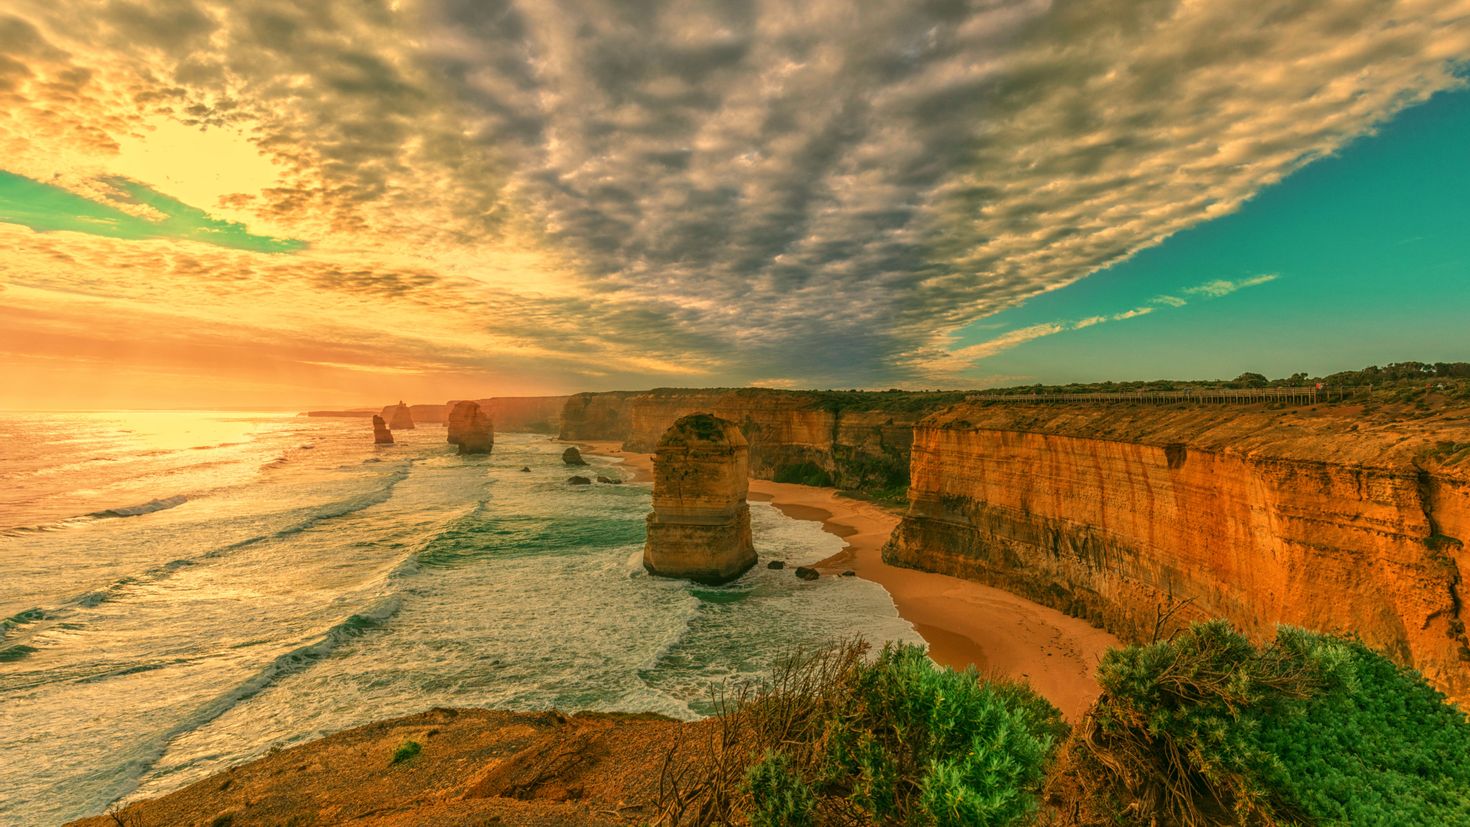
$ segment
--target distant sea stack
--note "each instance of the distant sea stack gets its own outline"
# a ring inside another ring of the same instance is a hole
[[[480,407],[477,402],[469,401],[456,404],[455,413],[461,413],[460,407],[464,406],[457,433],[451,436],[450,441],[458,445],[460,455],[475,454],[490,454],[494,443],[494,432],[492,420]]]
[[[393,430],[408,430],[416,428],[409,406],[401,401],[396,406],[391,405],[384,408],[381,415]]]
[[[394,438],[385,421],[381,415],[372,415],[372,421],[375,444],[394,444]]]
[[[657,442],[654,460],[653,511],[648,515],[644,565],[651,574],[688,579],[707,584],[721,584],[739,576],[756,563],[747,504],[749,451],[747,441],[735,424],[706,413],[696,413],[678,419]]]

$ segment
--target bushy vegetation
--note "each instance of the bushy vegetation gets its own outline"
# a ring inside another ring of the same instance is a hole
[[[832,484],[831,476],[823,469],[812,461],[778,466],[773,476],[774,481],[780,483],[792,483],[813,486],[826,487]]]
[[[398,746],[393,754],[391,763],[395,765],[408,761],[419,755],[422,750],[422,744],[412,740],[407,740]]]
[[[663,765],[657,825],[965,827],[991,825],[1470,825],[1470,720],[1412,670],[1399,667],[1358,641],[1283,626],[1265,645],[1256,645],[1222,620],[1186,628],[1168,640],[1112,650],[1098,667],[1102,696],[1070,733],[1056,709],[1025,686],[935,666],[918,646],[889,646],[874,656],[862,642],[851,642],[784,661],[764,683],[731,687],[715,703],[720,714],[680,733]]]
[[[875,661],[854,671],[850,691],[844,694],[827,729],[827,748],[817,772],[828,790],[868,823],[901,825],[928,824],[950,827],[1018,824],[1035,810],[1039,790],[1052,750],[1067,730],[1055,708],[1022,685],[981,681],[973,670],[959,672],[934,665],[919,646],[886,647]]]
[[[660,824],[709,824],[748,823],[762,827],[797,827],[820,824],[933,825],[937,827],[1023,824],[1036,810],[1045,770],[1065,728],[1056,709],[1022,685],[984,681],[974,671],[958,672],[934,665],[919,646],[890,646],[869,660],[865,643],[853,642],[786,661],[763,684],[731,688],[706,744],[691,752],[673,748],[663,771]],[[706,755],[701,762],[679,762],[674,755]]]
[[[1062,771],[1051,782],[1052,797],[1064,824],[1470,824],[1470,722],[1416,673],[1397,667],[1359,642],[1283,627],[1271,643],[1258,648],[1222,620],[1194,626],[1168,641],[1114,650],[1104,660],[1097,674],[1105,692],[1068,744]]]
[[[1332,664],[1332,680],[1321,694],[1287,714],[1265,719],[1258,738],[1263,749],[1278,760],[1262,772],[1266,782],[1302,811],[1324,824],[1470,824],[1470,722],[1416,673],[1396,666],[1358,641],[1347,641],[1297,630],[1283,630],[1278,643],[1301,653],[1298,658]]]

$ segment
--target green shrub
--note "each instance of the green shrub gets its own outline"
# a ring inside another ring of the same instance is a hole
[[[1361,825],[1386,824],[1470,824],[1470,721],[1414,671],[1397,666],[1361,643],[1284,627],[1278,635],[1278,645],[1299,652],[1301,659],[1319,661],[1329,657],[1337,664],[1335,681],[1321,694],[1288,714],[1265,719],[1257,737],[1261,747],[1279,760],[1265,780],[1320,823]]]
[[[405,762],[415,757],[421,753],[423,747],[417,741],[409,740],[402,743],[394,752],[391,763],[395,765]]]
[[[1107,802],[1117,817],[1177,824],[1249,823],[1398,824],[1470,824],[1470,724],[1416,673],[1397,667],[1359,642],[1282,626],[1273,642],[1258,648],[1222,620],[1194,625],[1170,641],[1113,650],[1104,658],[1098,672],[1104,693],[1069,745],[1067,786],[1078,788],[1085,807]]]
[[[797,775],[790,759],[783,753],[767,752],[764,759],[750,768],[745,779],[754,803],[750,817],[751,827],[816,827],[816,800],[811,788]]]
[[[821,487],[828,487],[833,483],[827,471],[811,462],[803,462],[794,464],[782,466],[775,470],[774,481],[781,483],[791,483]]]
[[[749,822],[757,827],[827,824],[943,827],[1008,825],[1024,822],[1037,810],[1042,779],[1055,747],[1067,730],[1057,710],[1022,684],[982,681],[972,669],[961,673],[933,664],[920,646],[890,646],[869,661],[867,644],[858,639],[778,662],[769,679],[754,685],[731,685],[716,702],[720,712],[705,744],[687,749],[676,740],[662,769],[658,824],[711,825]]]
[[[971,669],[961,673],[934,665],[919,646],[886,647],[875,661],[858,670],[853,689],[831,723],[826,780],[849,789],[849,801],[870,820],[879,824],[1002,825],[1018,823],[1035,811],[1038,793],[1052,749],[1065,730],[1058,711],[1020,684],[983,683]]]

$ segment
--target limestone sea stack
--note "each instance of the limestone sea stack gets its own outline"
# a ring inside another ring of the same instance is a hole
[[[489,415],[481,409],[477,402],[461,403],[469,407],[458,433],[458,453],[462,455],[473,454],[489,454],[493,448],[494,440],[493,424]]]
[[[396,406],[391,405],[384,408],[381,415],[388,423],[390,428],[394,430],[407,430],[414,429],[415,425],[409,407],[401,400]]]
[[[654,575],[683,578],[706,584],[723,584],[741,575],[756,562],[751,533],[748,503],[748,443],[735,424],[706,413],[696,413],[678,419],[657,442],[654,459],[653,511],[647,516],[647,538],[643,558],[645,568]]]
[[[574,446],[568,448],[563,452],[562,459],[565,464],[571,466],[584,466],[588,464],[582,457],[579,450]]]
[[[451,402],[451,409],[446,419],[447,440],[449,444],[456,445],[460,444],[461,435],[465,429],[471,416],[472,411],[479,409],[478,402],[466,400]]]
[[[372,415],[372,421],[375,444],[394,444],[394,438],[382,416],[378,415]]]

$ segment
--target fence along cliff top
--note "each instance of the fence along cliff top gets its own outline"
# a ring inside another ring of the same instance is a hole
[[[1038,404],[1067,402],[1157,404],[1193,403],[1200,404],[1247,404],[1260,403],[1315,404],[1332,401],[1341,401],[1364,393],[1371,394],[1371,388],[1323,387],[1304,386],[1300,387],[1245,389],[1195,389],[1175,391],[1158,391],[1018,394],[982,393],[968,395],[965,400],[975,402],[995,402],[1017,404]]]

